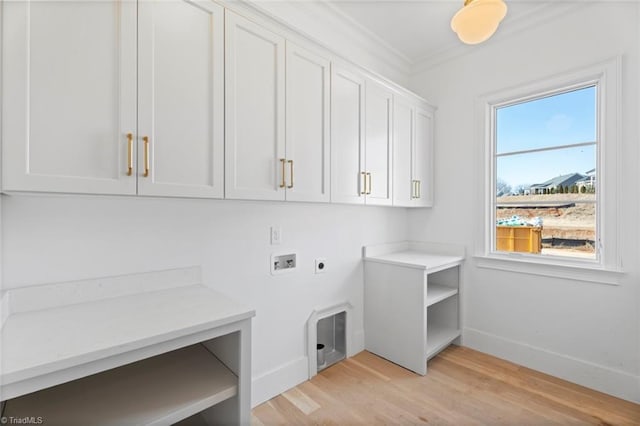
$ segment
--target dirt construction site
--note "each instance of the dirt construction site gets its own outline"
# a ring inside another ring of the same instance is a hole
[[[556,249],[586,253],[594,253],[596,214],[595,194],[540,194],[538,195],[517,195],[505,196],[497,198],[496,220],[507,219],[513,216],[518,216],[525,220],[530,220],[539,216],[543,220],[542,235],[543,250],[548,251]]]

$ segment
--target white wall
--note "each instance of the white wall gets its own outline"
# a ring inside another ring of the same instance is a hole
[[[496,37],[467,55],[453,59],[412,77],[410,87],[438,105],[436,119],[435,174],[435,209],[409,212],[411,238],[465,244],[469,253],[474,254],[476,230],[481,226],[482,200],[475,183],[484,179],[479,174],[481,137],[477,134],[476,99],[482,95],[536,81],[542,78],[623,55],[621,195],[621,254],[626,273],[619,286],[614,286],[478,268],[470,258],[464,269],[463,304],[464,344],[554,375],[625,398],[640,401],[640,341],[639,301],[640,267],[638,208],[640,175],[638,171],[638,127],[640,22],[637,2],[609,3],[600,2],[582,8],[534,28],[504,37]]]
[[[362,299],[363,295],[363,277],[361,250],[363,245],[406,239],[406,209],[322,204],[282,203],[92,196],[2,195],[2,254],[4,289],[35,284],[191,266],[202,265],[205,283],[256,309],[256,316],[253,321],[253,357],[254,403],[269,398],[308,378],[305,324],[312,310],[348,300],[354,305],[354,344],[363,349]],[[274,277],[269,274],[270,254],[293,249],[298,255],[299,266],[296,272]],[[270,225],[282,226],[283,242],[278,246],[270,246]],[[314,258],[327,258],[327,271],[323,274],[314,274]]]

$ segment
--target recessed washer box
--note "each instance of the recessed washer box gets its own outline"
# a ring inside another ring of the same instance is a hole
[[[274,275],[293,271],[297,265],[297,257],[296,253],[289,253],[287,254],[280,254],[271,256],[271,274]]]

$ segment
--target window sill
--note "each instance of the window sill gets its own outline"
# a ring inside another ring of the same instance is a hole
[[[492,254],[488,255],[474,256],[476,267],[543,276],[610,285],[620,285],[621,279],[625,273],[620,270],[609,269],[599,266],[587,264],[573,263],[569,263],[562,261],[556,261],[548,259],[533,259],[525,255],[515,254]]]

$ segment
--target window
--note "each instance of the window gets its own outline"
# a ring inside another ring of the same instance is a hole
[[[495,194],[494,198],[496,230],[493,248],[495,251],[520,252],[553,256],[566,256],[587,259],[597,259],[597,207],[598,197],[596,180],[598,175],[597,158],[598,149],[597,114],[597,84],[589,83],[584,86],[561,90],[541,96],[494,106],[494,160]]]
[[[620,278],[618,191],[620,184],[618,136],[621,116],[619,76],[621,69],[621,57],[580,70],[515,87],[478,98],[478,104],[484,161],[478,169],[479,196],[484,198],[484,210],[478,221],[477,266],[611,284],[616,284]]]

